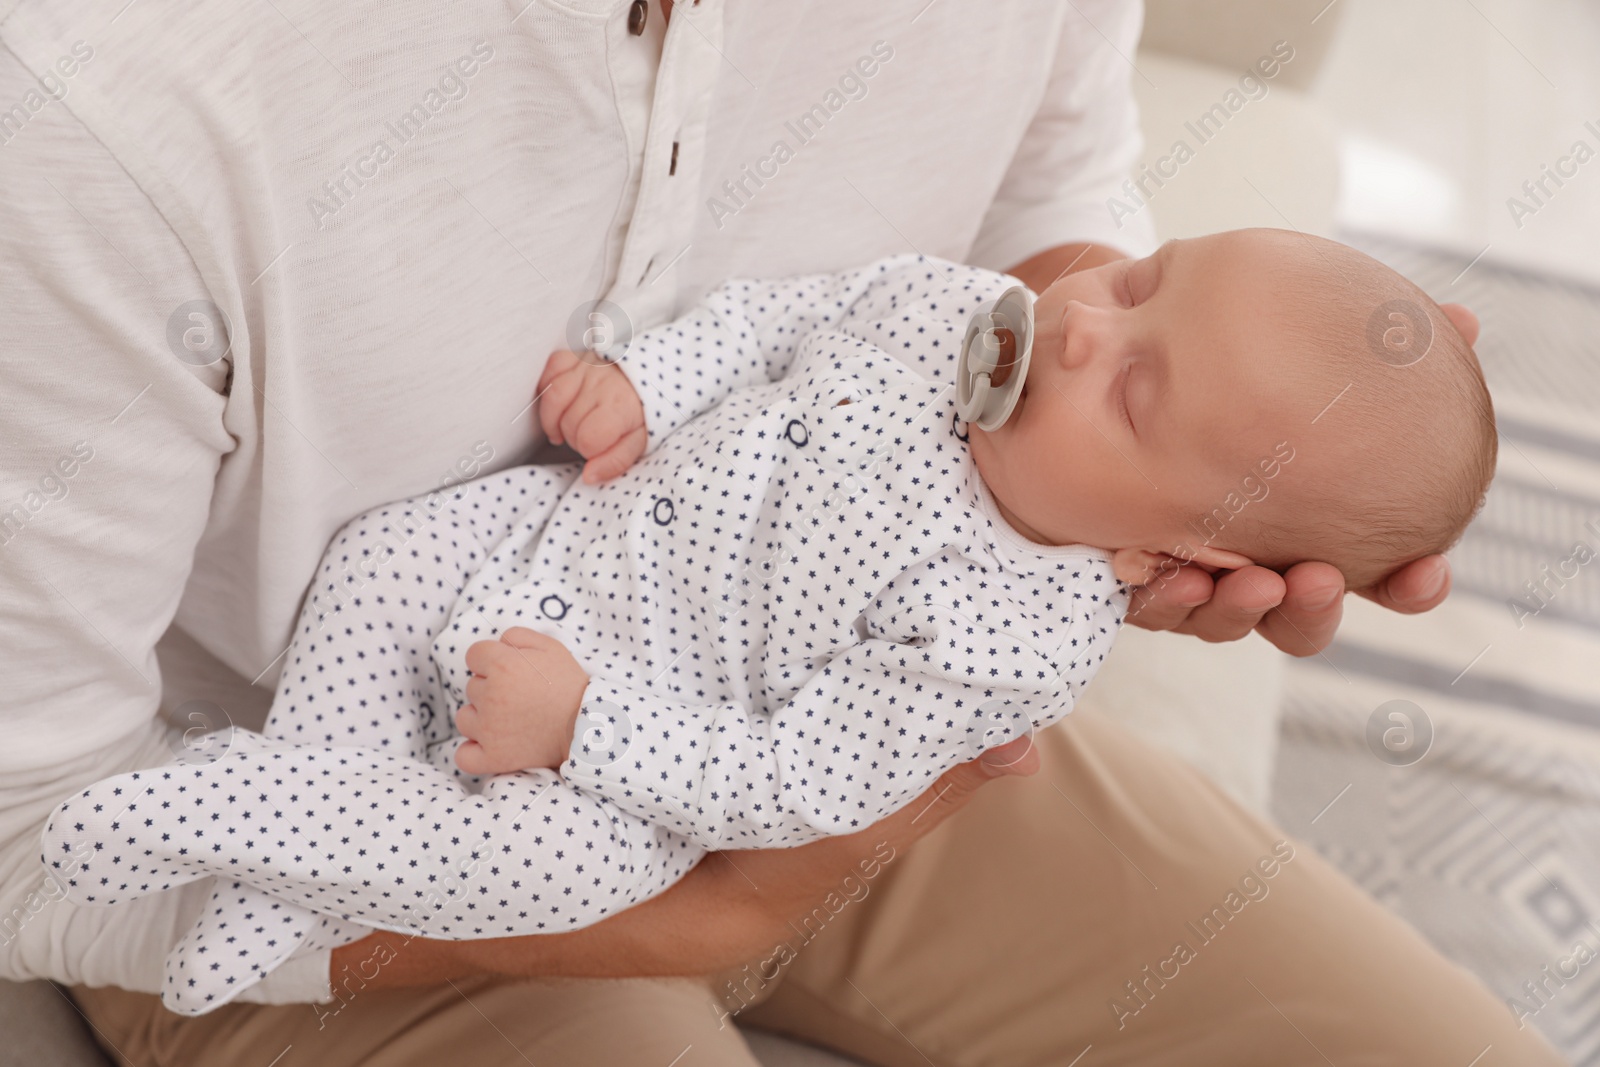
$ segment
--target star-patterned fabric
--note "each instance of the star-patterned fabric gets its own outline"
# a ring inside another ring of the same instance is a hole
[[[564,931],[594,923],[671,885],[709,849],[784,847],[865,828],[904,806],[951,766],[1066,715],[1106,655],[1129,596],[1098,548],[1032,544],[1010,529],[978,475],[954,406],[953,368],[969,317],[1012,282],[1002,274],[906,255],[840,274],[729,283],[684,317],[632,340],[620,362],[644,401],[651,451],[624,476],[599,486],[581,483],[575,466],[518,468],[357,517],[333,540],[290,645],[264,738],[240,732],[198,758],[106,779],[59,806],[44,835],[44,857],[76,902],[107,905],[207,876],[219,879],[211,903],[168,958],[164,1002],[193,1015],[221,1005],[301,948],[346,943],[372,927],[453,940]],[[455,771],[453,713],[464,701],[466,648],[519,624],[560,638],[590,675],[569,758],[562,768],[474,779]]]

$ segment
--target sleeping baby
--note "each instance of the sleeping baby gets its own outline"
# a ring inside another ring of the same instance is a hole
[[[360,515],[335,537],[297,625],[264,737],[236,730],[219,756],[108,778],[60,805],[44,835],[44,859],[76,903],[105,905],[214,876],[212,899],[167,961],[163,999],[172,1010],[197,1015],[225,1003],[293,955],[347,943],[376,928],[452,940],[574,930],[657,894],[710,850],[791,846],[868,827],[912,800],[947,768],[1067,715],[1099,666],[1128,608],[1130,589],[1178,566],[1286,568],[1308,558],[1333,562],[1356,590],[1455,542],[1479,505],[1493,470],[1496,438],[1490,401],[1474,355],[1428,296],[1377,262],[1332,241],[1258,229],[1168,243],[1153,255],[1063,276],[1034,300],[1003,275],[909,255],[840,274],[728,283],[679,320],[641,335],[614,362],[557,352],[540,381],[539,416],[551,440],[575,447],[586,463],[511,469],[467,483],[440,507],[409,500]]]

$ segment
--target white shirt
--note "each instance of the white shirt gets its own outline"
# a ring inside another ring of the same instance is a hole
[[[590,301],[602,295],[641,329],[664,322],[725,277],[800,274],[912,250],[1002,269],[1053,245],[1087,239],[1143,254],[1154,242],[1141,216],[1119,230],[1102,208],[1136,157],[1139,138],[1126,80],[1140,18],[1134,3],[977,0],[679,4],[666,34],[653,7],[643,36],[628,34],[626,0],[397,2],[374,9],[145,0],[0,0],[0,330],[5,376],[0,395],[0,642],[8,684],[0,775],[0,974],[150,990],[200,896],[176,893],[101,912],[59,904],[37,861],[38,832],[49,809],[86,782],[168,757],[157,714],[201,699],[217,705],[204,716],[257,724],[307,583],[332,532],[361,510],[523,461],[538,443],[526,411],[547,352],[584,342]],[[257,995],[294,1000],[326,995],[326,961],[310,958]]]
[[[288,750],[239,745],[214,760],[183,761],[98,782],[60,807],[44,838],[74,902],[113,904],[215,873],[227,884],[168,962],[164,1003],[176,1012],[214,1009],[293,952],[300,937],[359,937],[344,921],[449,938],[520,935],[583,927],[670,886],[707,849],[787,847],[868,827],[904,806],[951,767],[1068,714],[1107,654],[1129,599],[1102,548],[1034,545],[1009,528],[980,477],[955,408],[954,367],[969,319],[1015,280],[987,271],[907,255],[840,274],[729,283],[684,317],[636,338],[620,359],[643,399],[654,449],[622,477],[600,486],[573,480],[576,467],[515,469],[473,481],[450,518],[400,549],[381,530],[417,502],[401,502],[359,519],[331,544],[320,573],[335,580],[349,558],[383,559],[335,610],[309,605],[289,653],[266,733],[298,744]],[[454,774],[444,712],[466,703],[466,649],[518,625],[556,636],[590,675],[562,782],[546,771],[496,777],[472,796]],[[432,875],[461,868],[463,891],[442,902],[427,892]],[[502,541],[484,536],[526,506]],[[299,904],[340,921],[325,933]],[[475,566],[455,554],[481,543]]]

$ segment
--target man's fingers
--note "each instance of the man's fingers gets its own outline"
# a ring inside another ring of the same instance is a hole
[[[1134,589],[1127,621],[1149,630],[1173,630],[1213,642],[1236,641],[1255,629],[1286,654],[1309,657],[1325,648],[1337,630],[1342,613],[1343,577],[1337,569],[1325,563],[1308,562],[1295,565],[1283,577],[1263,567],[1246,567],[1214,578],[1195,566],[1185,566]],[[1410,565],[1372,593],[1373,600],[1401,611],[1424,611],[1437,604],[1448,591],[1448,566],[1441,557],[1430,557]]]
[[[1209,642],[1222,642],[1236,640],[1250,633],[1260,622],[1264,614],[1281,602],[1284,594],[1284,580],[1274,572],[1260,567],[1245,567],[1216,578],[1211,599],[1193,610],[1185,621],[1176,628],[1179,632],[1191,634]]]
[[[610,480],[623,474],[643,455],[648,438],[647,431],[642,427],[638,427],[623,435],[610,448],[588,460],[582,475],[587,483],[596,484]]]
[[[1157,631],[1171,630],[1181,627],[1196,607],[1207,602],[1213,591],[1213,580],[1207,572],[1195,565],[1167,569],[1148,584],[1134,588],[1127,621],[1142,628]]]
[[[1265,616],[1259,630],[1270,642],[1288,654],[1302,657],[1316,654],[1329,644],[1338,628],[1342,613],[1344,583],[1342,573],[1327,563],[1304,562],[1293,566],[1283,578],[1283,599],[1278,609]]]
[[[1030,775],[1037,772],[1041,765],[1037,747],[1031,737],[1024,737],[987,751],[978,759],[961,764],[944,773],[922,796],[885,822],[890,823],[889,827],[879,824],[880,829],[888,829],[895,843],[908,844],[924,835],[966,804],[981,786],[1000,777]]]
[[[986,751],[977,762],[985,780],[1000,776],[1030,776],[1040,770],[1041,764],[1038,747],[1030,735]]]
[[[1391,575],[1372,591],[1363,591],[1362,595],[1391,610],[1405,614],[1421,613],[1433,609],[1448,596],[1451,588],[1451,570],[1448,560],[1441,555],[1432,555],[1415,561]]]

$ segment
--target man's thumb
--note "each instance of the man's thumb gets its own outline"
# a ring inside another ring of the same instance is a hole
[[[987,751],[976,762],[984,775],[991,778],[1009,775],[1030,776],[1040,769],[1041,763],[1037,747],[1030,734]]]
[[[1031,737],[1023,737],[986,751],[978,758],[956,766],[945,773],[940,779],[939,790],[941,798],[946,804],[958,806],[987,783],[1001,777],[1014,776],[1028,776],[1037,772],[1041,765],[1038,750]]]

